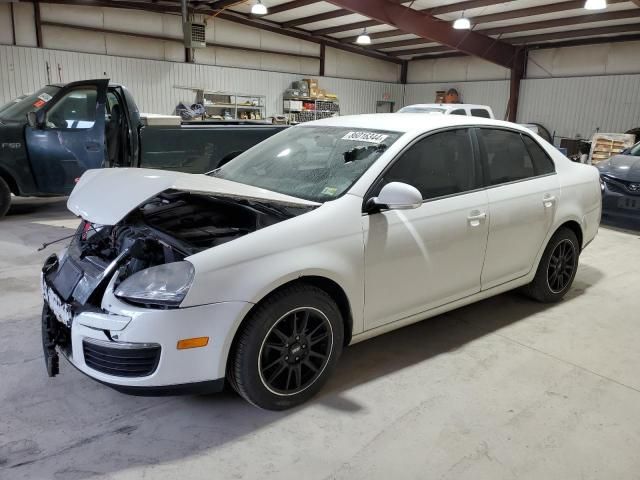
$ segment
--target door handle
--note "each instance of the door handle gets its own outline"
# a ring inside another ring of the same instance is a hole
[[[549,208],[553,207],[556,202],[556,197],[552,195],[545,195],[543,199],[543,204],[545,208]]]
[[[487,216],[486,212],[482,212],[474,211],[470,213],[470,214],[467,218],[471,226],[479,226],[480,224],[486,220]]]

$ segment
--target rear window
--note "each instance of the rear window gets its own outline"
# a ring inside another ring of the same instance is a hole
[[[526,135],[522,135],[523,140],[530,154],[533,161],[535,170],[537,175],[543,175],[555,172],[555,165],[544,150],[532,139]]]
[[[471,115],[476,117],[487,118],[491,118],[490,114],[487,110],[483,109],[471,109]]]

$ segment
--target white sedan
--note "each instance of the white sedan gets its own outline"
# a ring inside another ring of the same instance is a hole
[[[98,381],[130,394],[155,394],[220,390],[227,381],[245,400],[265,409],[285,409],[302,403],[316,393],[334,369],[345,346],[518,287],[541,302],[557,302],[568,292],[577,270],[579,254],[597,234],[601,213],[601,192],[596,168],[571,162],[543,140],[518,125],[492,120],[458,116],[380,114],[333,118],[292,127],[259,144],[207,176],[141,169],[107,169],[85,172],[68,201],[68,208],[83,220],[67,249],[49,258],[43,267],[42,284],[45,301],[42,319],[45,359],[50,376],[57,373],[59,351],[79,370]]]

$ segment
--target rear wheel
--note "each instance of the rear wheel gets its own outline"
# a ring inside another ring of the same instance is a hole
[[[231,385],[246,400],[259,407],[272,410],[283,410],[305,402],[318,392],[335,367],[342,350],[344,333],[341,314],[336,304],[326,292],[310,285],[296,285],[284,289],[268,298],[258,306],[240,332],[230,360],[228,374]]]
[[[568,291],[572,284],[577,271],[580,249],[577,237],[574,232],[567,228],[562,227],[553,235],[546,248],[540,261],[534,280],[525,288],[525,293],[539,302],[549,303],[560,301]]]
[[[8,212],[11,202],[11,191],[4,179],[0,177],[0,219]]]

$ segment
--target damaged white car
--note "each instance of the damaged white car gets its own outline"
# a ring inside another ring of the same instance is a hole
[[[42,270],[42,285],[45,302],[42,318],[43,345],[49,375],[57,375],[59,351],[83,373],[118,390],[138,395],[221,390],[226,381],[246,400],[265,409],[283,409],[302,403],[317,392],[335,367],[344,346],[517,287],[524,287],[533,298],[547,302],[560,300],[569,289],[577,270],[580,252],[596,235],[600,218],[600,187],[596,168],[573,163],[533,133],[514,124],[470,117],[391,114],[333,118],[290,128],[256,146],[207,176],[138,169],[108,169],[85,172],[67,204],[82,221],[68,248],[48,258]]]

